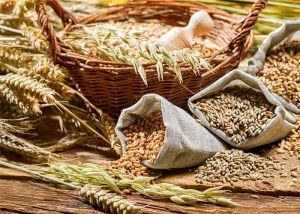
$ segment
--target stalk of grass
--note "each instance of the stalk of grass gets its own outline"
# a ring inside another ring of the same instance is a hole
[[[0,166],[8,167],[9,168],[29,174],[37,177],[43,180],[57,184],[60,184],[64,186],[70,187],[71,189],[75,189],[80,190],[80,196],[85,200],[91,204],[96,205],[101,208],[106,212],[116,213],[120,213],[120,214],[125,212],[130,213],[139,213],[141,208],[142,207],[136,206],[136,202],[126,199],[121,195],[111,191],[112,190],[104,186],[96,186],[86,185],[82,187],[74,185],[68,182],[63,181],[54,177],[47,176],[35,171],[6,162],[0,160]]]
[[[26,173],[32,175],[36,176],[42,179],[44,179],[51,182],[60,184],[66,186],[67,186],[74,189],[80,189],[80,187],[76,186],[73,185],[67,182],[65,182],[61,180],[54,177],[52,177],[46,176],[38,172],[28,169],[24,167],[23,167],[0,160],[0,166],[3,166],[9,168]]]
[[[66,181],[70,182],[74,185],[78,186],[91,185],[97,186],[108,185],[112,189],[118,192],[122,189],[130,187],[141,194],[152,198],[161,199],[168,199],[178,204],[189,204],[199,202],[204,202],[217,204],[231,206],[236,206],[237,204],[228,199],[216,196],[227,191],[221,189],[222,187],[211,188],[203,192],[191,189],[185,189],[176,185],[165,183],[151,184],[150,182],[156,178],[152,177],[139,176],[134,178],[130,178],[126,175],[121,174],[118,170],[113,170],[112,172],[116,178],[112,178],[106,171],[106,170],[98,165],[88,163],[81,166],[71,165],[51,165],[50,167],[43,170],[40,172],[45,174],[55,176]]]
[[[64,40],[68,44],[76,51],[82,54],[87,54],[90,52],[90,48],[94,47],[98,50],[100,57],[106,60],[119,61],[132,65],[136,73],[139,74],[145,85],[147,85],[147,77],[146,70],[144,67],[144,63],[155,63],[159,81],[163,81],[163,75],[165,67],[167,67],[174,72],[180,83],[182,82],[182,76],[181,67],[179,66],[180,62],[184,62],[191,66],[195,74],[198,73],[199,69],[210,69],[211,67],[205,59],[201,58],[197,58],[188,53],[187,54],[180,50],[173,53],[162,47],[162,44],[146,40],[138,35],[134,34],[125,35],[121,30],[104,25],[102,27],[108,31],[99,31],[97,30],[93,31],[85,26],[83,27],[83,32],[78,31],[76,32],[70,32]],[[119,44],[119,48],[114,48],[115,43]],[[177,57],[180,52],[182,57]],[[127,50],[136,50],[136,52],[130,51]],[[78,27],[82,27],[79,24]]]

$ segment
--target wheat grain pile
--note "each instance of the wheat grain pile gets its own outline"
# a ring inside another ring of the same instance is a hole
[[[300,106],[300,45],[300,41],[286,41],[270,50],[267,54],[266,60],[263,69],[257,73],[257,75],[261,81],[265,84],[270,91],[275,93],[279,95],[285,99],[285,100],[294,104],[299,108]]]
[[[199,100],[194,106],[204,113],[205,117],[212,127],[222,130],[230,139],[233,143],[238,144],[248,139],[259,135],[264,129],[268,123],[275,115],[274,111],[275,107],[267,101],[263,94],[247,87],[233,86],[234,87],[229,87],[224,90],[205,97]]]
[[[126,137],[125,141],[126,145],[126,151],[113,167],[119,169],[123,173],[129,174],[134,176],[138,176],[142,175],[144,176],[148,176],[152,174],[150,170],[145,167],[142,162],[147,160],[149,164],[153,164],[164,142],[165,132],[165,128],[163,124],[162,113],[160,112],[156,112],[145,118],[140,118],[136,123],[131,125],[122,132]]]
[[[297,115],[297,121],[296,126],[291,132],[288,136],[281,140],[281,141],[278,145],[279,147],[276,152],[280,154],[285,153],[286,150],[290,155],[300,154],[300,115]]]

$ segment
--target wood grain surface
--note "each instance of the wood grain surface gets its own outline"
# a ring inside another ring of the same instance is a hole
[[[76,213],[74,214],[83,213],[87,214],[98,213],[104,213],[83,202],[76,190],[70,190],[60,187],[56,187],[50,184],[43,183],[37,180],[31,179],[25,179],[18,176],[14,177],[0,176],[0,213]],[[300,197],[296,197],[286,196],[276,197],[260,195],[255,195],[247,193],[229,193],[225,195],[240,204],[240,206],[232,208],[208,204],[200,204],[193,206],[181,206],[165,201],[156,201],[136,195],[130,195],[126,197],[129,199],[135,200],[146,207],[143,208],[143,213],[200,213],[284,213],[295,214],[300,212]]]
[[[226,207],[209,204],[200,204],[193,206],[180,206],[167,201],[160,201],[154,200],[137,195],[128,195],[128,199],[137,200],[143,207],[143,213],[231,213],[285,213],[292,214],[300,213],[300,187],[299,182],[294,185],[290,186],[290,178],[282,179],[277,173],[268,184],[263,184],[259,182],[248,181],[232,185],[224,184],[225,188],[233,191],[225,195],[241,205],[238,208]],[[56,186],[42,181],[27,174],[0,167],[0,213],[88,213],[102,213],[101,211],[83,202],[76,190],[70,190],[60,186]],[[118,158],[109,147],[100,143],[99,145],[92,148],[82,146],[60,153],[60,158],[50,161],[53,163],[59,162],[77,164],[88,162],[101,164]],[[206,183],[202,185],[195,183],[193,173],[187,170],[165,171],[159,180],[197,189],[201,189],[222,184]],[[63,136],[57,129],[55,120],[48,119],[39,124],[39,140],[42,145],[48,142],[57,140]],[[292,166],[299,165],[299,157],[288,156],[288,154],[279,156],[274,151],[271,147],[264,150],[263,156],[276,156],[287,164],[284,171],[288,172]],[[40,167],[37,165],[33,165],[10,153],[2,152],[0,155],[0,159],[4,160],[31,168]]]

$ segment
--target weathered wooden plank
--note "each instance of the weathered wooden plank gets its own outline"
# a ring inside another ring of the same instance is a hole
[[[37,213],[75,213],[73,214],[82,213],[90,214],[99,213],[103,213],[94,209],[90,206],[81,201],[77,191],[68,190],[64,189],[57,189],[52,186],[47,184],[24,180],[16,180],[12,179],[0,179],[0,211],[14,212]]]
[[[77,191],[60,188],[55,187],[50,184],[42,183],[35,180],[16,180],[12,177],[9,179],[2,179],[0,176],[0,211],[6,212],[35,213],[84,213],[88,214],[103,213],[93,208],[89,205],[85,204],[80,198]],[[293,214],[299,213],[300,207],[300,197],[293,197],[289,196],[275,197],[259,195],[253,195],[246,193],[229,193],[225,195],[240,204],[240,206],[235,208],[218,206],[209,204],[201,204],[194,206],[181,206],[165,201],[158,201],[136,195],[130,195],[126,198],[137,201],[144,206],[143,211],[145,213],[229,213],[286,213]]]

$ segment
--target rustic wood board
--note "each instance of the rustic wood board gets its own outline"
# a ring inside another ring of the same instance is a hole
[[[146,204],[150,204],[143,211],[147,213],[156,213],[153,209],[149,208],[151,204],[162,209],[157,213],[200,213],[241,213],[299,213],[300,205],[300,197],[291,197],[294,196],[300,196],[300,183],[298,182],[293,186],[288,185],[292,177],[281,179],[279,175],[280,171],[271,179],[269,184],[251,181],[239,182],[232,184],[234,185],[219,183],[207,183],[201,184],[195,183],[193,172],[186,170],[175,170],[171,171],[165,171],[159,180],[197,189],[202,189],[214,186],[222,185],[236,193],[226,195],[242,205],[237,208],[230,208],[211,205],[201,205],[190,207],[183,207],[175,205],[172,203],[155,201],[138,196],[129,196],[129,198],[135,199]],[[29,175],[8,169],[0,168],[0,213],[8,212],[45,213],[97,213],[93,208],[83,203],[79,197],[77,191],[56,188],[48,184],[42,183],[32,179]],[[52,161],[76,164],[87,162],[102,164],[108,161],[116,160],[117,156],[106,145],[99,145],[98,149],[88,149],[85,147],[78,147],[59,154],[63,157]],[[49,118],[39,125],[39,140],[43,139],[41,144],[57,140],[64,136],[58,130],[55,118]],[[266,146],[264,156],[275,156],[286,164],[284,171],[288,172],[292,166],[300,165],[298,156],[290,156],[286,154],[277,155],[274,150]],[[0,159],[5,159],[9,158],[9,161],[28,167],[37,167],[24,162],[17,156],[4,154],[0,154]]]
[[[90,206],[81,201],[79,194],[75,191],[55,188],[50,185],[36,182],[32,181],[34,179],[27,180],[23,180],[19,178],[0,178],[0,214],[3,210],[9,213],[15,212],[24,213],[71,213],[77,214],[82,213],[90,214],[97,213],[103,213],[93,209],[91,206]]]
[[[84,203],[76,190],[70,190],[62,188],[63,187],[58,188],[50,184],[42,183],[33,179],[23,179],[19,176],[6,176],[4,177],[0,176],[0,213],[76,213],[74,214],[81,213],[89,214],[98,213],[104,213]],[[252,195],[248,193],[229,193],[225,196],[231,198],[241,205],[238,207],[226,207],[208,204],[202,204],[191,206],[181,206],[165,201],[156,201],[135,195],[127,196],[128,199],[137,201],[146,206],[141,210],[145,213],[185,213],[189,214],[196,213],[276,213],[285,213],[294,214],[299,213],[300,205],[300,198],[288,196],[276,197],[257,195]]]

